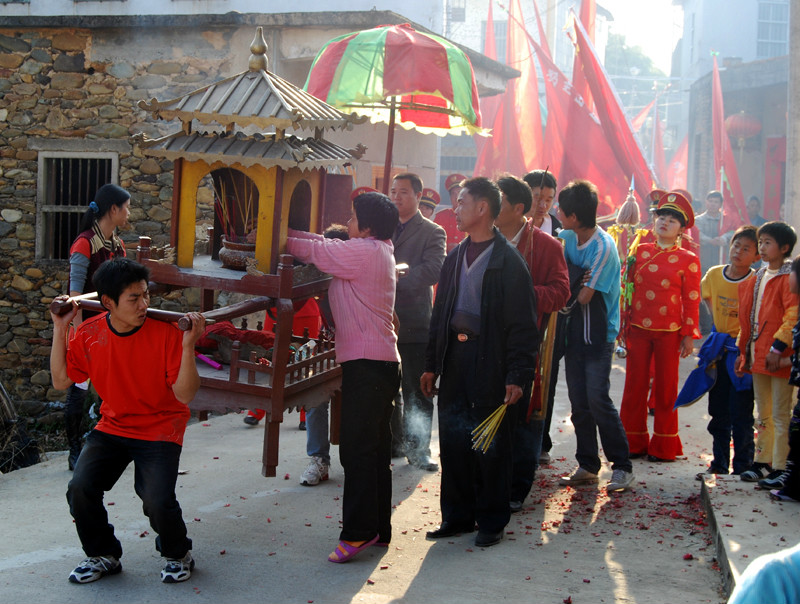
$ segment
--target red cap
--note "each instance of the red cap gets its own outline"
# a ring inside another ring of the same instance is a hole
[[[694,224],[694,215],[691,203],[682,193],[672,191],[661,197],[656,211],[668,209],[679,213],[684,216],[686,228],[691,228]]]
[[[673,192],[682,194],[685,198],[686,197],[690,204],[693,203],[693,199],[692,195],[686,190],[677,188],[672,190]]]
[[[650,204],[651,209],[655,209],[659,202],[662,197],[666,195],[666,191],[657,188],[652,190],[649,194]]]
[[[371,187],[367,186],[361,186],[353,190],[351,194],[351,201],[355,199],[358,196],[366,193],[377,192],[377,190]]]
[[[440,196],[437,191],[431,188],[424,188],[421,195],[420,205],[425,205],[433,209],[440,203]]]
[[[461,174],[452,174],[448,176],[445,182],[445,186],[448,192],[455,186],[459,186],[462,181],[466,180],[465,176]]]

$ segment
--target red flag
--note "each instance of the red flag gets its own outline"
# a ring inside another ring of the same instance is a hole
[[[579,56],[580,49],[576,46],[573,64],[573,86],[576,91],[583,99],[590,111],[594,111],[595,108],[591,90],[586,80],[586,76],[582,68],[583,63]],[[581,0],[580,15],[580,21],[590,41],[593,46],[595,39],[595,28],[596,6],[595,0]]]
[[[484,123],[490,127],[494,126],[496,117],[502,100],[502,95],[496,95],[488,97],[479,98],[481,114]],[[484,49],[484,55],[493,60],[497,60],[496,40],[494,29],[492,2],[489,2],[489,6],[486,24],[486,29]],[[477,157],[481,158],[485,146],[492,141],[490,137],[475,135],[473,137],[476,147]],[[478,175],[476,163],[476,170],[475,175]]]
[[[667,168],[666,177],[666,183],[670,190],[687,188],[688,141],[688,133],[682,141],[676,150]]]
[[[728,134],[725,128],[724,106],[716,54],[713,59],[712,94],[712,133],[714,144],[714,160],[716,179],[720,184],[720,190],[723,195],[723,218],[720,225],[720,232],[724,233],[735,229],[745,223],[745,219],[748,215],[739,180],[738,172]]]
[[[658,97],[656,96],[653,100],[638,113],[631,121],[632,128],[634,132],[639,132],[646,119],[656,102]]]
[[[556,67],[537,43],[530,39],[544,74],[548,110],[543,161],[563,184],[578,178],[590,180],[597,186],[604,206],[598,213],[605,214],[623,203],[629,186],[630,175],[623,171],[607,141],[601,126],[572,88],[568,78]]]
[[[656,181],[659,186],[664,186],[667,182],[666,178],[667,168],[664,150],[663,139],[663,128],[660,119],[658,106],[656,104],[653,131],[653,160],[654,170],[656,177]]]
[[[576,55],[594,99],[596,111],[606,137],[619,165],[625,174],[634,176],[637,191],[642,199],[646,199],[655,180],[653,173],[646,161],[638,140],[634,134],[629,121],[622,108],[621,102],[580,22],[575,19],[573,14],[572,25],[573,42],[576,47]],[[612,193],[616,199],[625,199],[628,186]]]
[[[548,59],[552,58],[548,42],[543,25],[541,19],[536,0],[533,0],[533,4],[538,28],[539,38],[539,44]]]
[[[530,170],[538,167],[541,161],[542,132],[536,69],[525,29],[519,0],[511,0],[508,23],[507,46],[507,64],[521,72],[520,78],[509,81],[493,125],[492,139],[483,146],[477,160],[474,174],[488,176],[509,172],[520,176]]]

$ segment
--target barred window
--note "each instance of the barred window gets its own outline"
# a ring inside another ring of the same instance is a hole
[[[118,157],[117,153],[67,152],[53,152],[39,151],[39,175],[37,191],[37,230],[36,257],[42,259],[68,259],[70,246],[78,234],[81,219],[97,190],[106,183],[118,183]]]

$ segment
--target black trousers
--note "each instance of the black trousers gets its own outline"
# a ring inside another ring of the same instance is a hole
[[[340,459],[345,472],[343,503],[343,524],[340,540],[357,541],[372,539],[377,533],[380,542],[388,543],[391,539],[391,439],[390,420],[393,404],[393,398],[399,387],[400,380],[398,363],[363,359],[342,362],[342,403],[340,437]]]
[[[149,518],[151,527],[156,534],[156,548],[165,558],[182,558],[192,547],[175,493],[181,449],[181,445],[170,442],[141,440],[122,437],[94,430],[89,435],[68,487],[67,498],[85,554],[89,557],[111,555],[119,558],[122,554],[121,544],[116,538],[103,503],[104,493],[112,488],[130,463],[134,463],[134,490],[142,501],[144,514]]]
[[[403,401],[403,427],[406,455],[411,459],[430,455],[430,443],[433,411],[434,407],[432,398],[425,397],[420,388],[420,378],[423,372],[425,353],[428,344],[422,343],[398,344],[398,348],[401,358],[401,378]]]
[[[458,524],[477,523],[482,532],[499,532],[508,524],[510,517],[509,503],[512,462],[512,436],[516,412],[507,412],[487,452],[473,451],[471,431],[503,403],[502,398],[496,401],[475,401],[476,384],[482,374],[477,365],[477,340],[458,342],[455,338],[451,338],[439,387],[438,410],[442,475],[440,503],[443,521]]]

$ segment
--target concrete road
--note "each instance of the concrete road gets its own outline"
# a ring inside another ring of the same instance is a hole
[[[636,486],[629,492],[608,496],[602,486],[611,473],[605,466],[599,488],[559,488],[557,478],[573,469],[574,439],[567,415],[568,401],[562,377],[552,432],[556,443],[553,464],[542,469],[522,512],[513,516],[502,544],[483,550],[473,546],[474,534],[437,542],[425,541],[425,531],[439,525],[439,475],[418,471],[397,458],[394,468],[394,539],[388,549],[371,548],[346,565],[334,565],[325,560],[337,541],[341,513],[342,473],[334,446],[332,479],[313,488],[298,485],[305,463],[305,433],[297,430],[298,414],[287,415],[281,434],[281,457],[277,478],[265,479],[259,474],[263,427],[247,428],[239,414],[220,415],[188,426],[177,491],[193,541],[197,569],[187,583],[166,586],[158,580],[162,563],[153,545],[153,537],[133,488],[130,467],[105,501],[124,550],[122,573],[85,586],[67,583],[68,572],[83,558],[64,496],[70,474],[66,469],[66,454],[52,453],[44,463],[0,477],[3,529],[0,545],[0,603],[35,602],[259,602],[263,603],[392,602],[480,603],[497,601],[550,603],[645,602],[724,602],[723,577],[732,575],[727,564],[721,570],[713,540],[725,541],[709,525],[740,525],[735,517],[719,523],[705,515],[700,483],[693,476],[707,466],[710,441],[704,427],[708,421],[704,401],[680,412],[686,458],[666,465],[635,460]],[[615,362],[612,380],[614,401],[620,401],[625,362]],[[751,516],[752,502],[742,507],[715,501],[721,515],[734,508],[743,516]],[[762,523],[769,539],[761,546],[767,551],[779,538],[775,527]],[[737,537],[738,547],[749,551],[756,538],[746,534]],[[748,487],[749,497],[759,497],[759,507],[775,505]],[[694,364],[686,360],[683,374]]]

